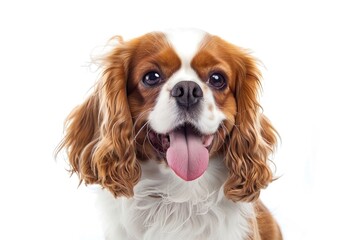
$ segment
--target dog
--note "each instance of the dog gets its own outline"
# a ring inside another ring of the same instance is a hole
[[[105,237],[110,240],[174,239],[275,240],[282,239],[280,228],[271,214],[259,199],[260,191],[275,179],[269,165],[269,157],[275,150],[277,139],[277,132],[262,112],[258,99],[261,76],[257,62],[247,51],[228,42],[219,37],[200,30],[182,29],[162,32],[152,32],[128,41],[115,37],[116,42],[111,51],[100,58],[102,74],[90,96],[69,115],[66,125],[65,136],[59,147],[66,150],[71,168],[85,184],[99,184],[102,188],[99,192],[99,204],[103,218]]]

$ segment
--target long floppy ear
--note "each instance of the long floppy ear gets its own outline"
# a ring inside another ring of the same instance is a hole
[[[229,170],[229,176],[225,184],[224,189],[225,195],[230,199],[234,201],[253,201],[258,198],[261,189],[266,187],[273,179],[271,170],[268,165],[268,158],[274,149],[276,142],[276,137],[277,133],[268,120],[262,113],[257,98],[260,82],[261,74],[257,68],[255,60],[242,50],[238,49],[234,56],[237,71],[235,93],[237,108],[237,113],[235,117],[235,125],[230,134],[230,145],[226,157],[226,164]]]
[[[127,93],[126,89],[127,83],[128,62],[131,57],[131,51],[124,42],[119,38],[119,44],[102,60],[103,73],[102,78],[97,85],[94,93],[81,105],[75,109],[68,117],[65,137],[60,145],[59,149],[66,148],[72,172],[76,172],[79,176],[81,180],[88,184],[98,183],[109,190],[115,196],[124,196],[129,197],[133,196],[133,188],[140,178],[140,165],[136,159],[134,143],[133,142],[133,126],[132,119],[127,99]]]

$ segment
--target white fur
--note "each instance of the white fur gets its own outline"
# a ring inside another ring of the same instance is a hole
[[[225,118],[225,116],[220,109],[216,106],[214,97],[210,89],[198,76],[190,64],[192,59],[196,54],[206,34],[206,33],[199,30],[180,30],[180,32],[174,30],[166,33],[167,38],[181,60],[181,68],[169,78],[162,88],[154,108],[149,115],[149,122],[152,129],[159,133],[165,134],[172,130],[176,126],[180,125],[185,122],[189,122],[196,126],[201,133],[206,134],[211,134],[215,133],[221,123]],[[186,116],[186,118],[179,118],[177,106],[175,98],[171,97],[170,93],[172,88],[180,81],[192,81],[198,84],[201,88],[203,92],[203,99],[200,103],[201,112],[200,116],[196,119]]]
[[[142,164],[142,178],[135,188],[135,194],[133,198],[123,198],[116,199],[106,190],[101,190],[99,202],[101,207],[107,240],[116,240],[120,239],[127,240],[178,240],[182,239],[191,240],[217,240],[221,239],[232,240],[238,240],[247,239],[250,229],[248,220],[254,216],[254,210],[251,203],[235,203],[227,199],[223,193],[223,184],[228,172],[221,159],[212,159],[207,170],[203,176],[193,182],[185,182],[174,174],[172,170],[162,163],[151,161]]]
[[[167,39],[174,49],[175,51],[181,59],[182,63],[187,66],[189,66],[191,60],[195,55],[199,49],[202,42],[207,33],[201,30],[197,29],[174,29],[172,30],[167,30],[165,33]]]
[[[210,160],[208,168],[203,176],[191,182],[187,182],[178,177],[164,162],[160,163],[152,160],[142,163],[142,176],[140,182],[134,187],[134,197],[128,199],[123,197],[116,199],[106,190],[101,190],[99,199],[107,240],[189,240],[245,240],[250,232],[249,220],[254,218],[254,210],[251,203],[236,203],[229,200],[224,196],[223,188],[228,172],[221,156]],[[190,122],[194,125],[204,134],[211,134],[215,132],[225,117],[221,110],[217,107],[211,90],[197,75],[190,65],[191,59],[195,56],[204,37],[204,32],[190,30],[192,31],[170,32],[165,35],[181,59],[181,68],[169,78],[162,88],[154,108],[149,115],[149,123],[152,129],[159,133],[167,133],[176,126],[186,121]],[[183,80],[196,82],[201,88],[203,92],[203,99],[201,103],[199,116],[195,120],[190,116],[179,118],[179,111],[175,99],[171,97],[170,92],[174,85]]]

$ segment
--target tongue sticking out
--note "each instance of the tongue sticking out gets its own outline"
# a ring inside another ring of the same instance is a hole
[[[170,146],[167,151],[166,155],[168,164],[177,175],[183,179],[187,181],[191,181],[197,179],[204,173],[207,168],[209,160],[209,153],[206,148],[210,143],[213,137],[208,137],[204,146],[202,141],[202,137],[194,133],[194,130],[189,126],[185,126],[184,128],[174,131],[169,134],[170,140]]]

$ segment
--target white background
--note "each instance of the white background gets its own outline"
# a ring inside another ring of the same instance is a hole
[[[277,168],[276,174],[281,177],[262,193],[262,198],[278,219],[286,239],[360,239],[359,226],[359,182],[360,175],[359,138],[360,133],[359,103],[360,9],[354,1],[210,1],[160,1],[156,0],[138,1],[73,1],[1,1],[0,6],[0,184],[0,239],[102,239],[101,232],[94,205],[94,195],[90,188],[77,187],[77,176],[69,178],[62,154],[56,163],[52,153],[62,137],[64,119],[74,106],[82,102],[99,74],[89,67],[92,53],[103,46],[113,35],[121,35],[126,39],[157,29],[180,27],[196,27],[220,36],[240,46],[251,49],[256,57],[262,60],[264,76],[262,102],[265,112],[279,131],[282,139],[274,158]]]

